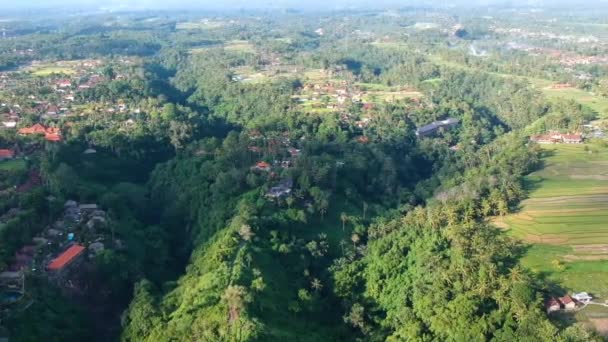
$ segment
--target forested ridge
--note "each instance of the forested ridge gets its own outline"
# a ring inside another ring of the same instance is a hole
[[[105,249],[89,255],[75,285],[63,286],[36,270],[26,280],[31,308],[13,313],[0,321],[16,341],[80,341],[84,340],[163,341],[575,341],[601,340],[578,324],[566,327],[549,319],[543,307],[548,285],[519,263],[527,247],[492,224],[491,219],[515,211],[528,194],[522,177],[541,167],[541,149],[528,136],[553,128],[577,130],[597,113],[572,101],[549,99],[526,79],[497,75],[505,69],[492,60],[475,71],[466,68],[474,63],[450,46],[465,43],[438,33],[391,35],[390,28],[402,25],[397,18],[354,13],[330,23],[324,18],[325,31],[318,32],[318,18],[311,15],[279,14],[262,19],[247,14],[230,20],[182,21],[168,17],[110,17],[58,26],[53,20],[47,29],[17,35],[0,49],[0,69],[13,70],[41,57],[60,72],[33,76],[38,64],[31,63],[26,71],[7,72],[15,86],[2,88],[0,97],[21,105],[2,105],[4,115],[20,113],[19,129],[39,123],[60,130],[61,143],[2,129],[0,143],[23,154],[24,170],[1,170],[7,190],[0,203],[3,215],[13,207],[20,210],[0,222],[0,271],[10,266],[21,247],[64,221],[69,201],[95,204],[104,211],[103,226],[77,232],[76,243],[105,242]],[[62,102],[69,87],[74,91],[67,114],[51,115],[51,104]],[[89,70],[64,61],[83,60],[97,68],[76,80],[69,68]],[[421,127],[452,120],[453,124],[425,134]],[[436,55],[451,56],[465,68],[438,62]],[[530,65],[528,74],[540,74],[547,66]]]

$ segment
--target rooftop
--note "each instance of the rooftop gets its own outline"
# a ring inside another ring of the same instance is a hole
[[[48,266],[48,270],[60,270],[75,260],[85,249],[85,247],[75,244],[77,245],[73,245],[61,254],[51,262]]]
[[[438,129],[442,127],[446,127],[453,126],[459,123],[459,120],[455,118],[450,118],[443,120],[439,121],[435,121],[427,125],[425,125],[417,129],[416,134],[419,135],[423,135],[427,133],[433,132]]]

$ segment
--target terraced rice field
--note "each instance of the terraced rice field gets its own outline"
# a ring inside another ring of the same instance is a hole
[[[526,177],[526,185],[529,191],[529,198],[521,203],[521,211],[497,220],[499,226],[509,229],[509,233],[532,245],[522,263],[534,271],[543,273],[552,281],[568,289],[579,291],[595,291],[596,296],[608,297],[608,227],[608,148],[597,146],[573,145],[552,145],[545,147],[544,167]]]
[[[564,245],[593,244],[608,244],[608,167],[608,149],[599,147],[586,147],[582,145],[554,145],[545,148],[544,168],[528,176],[526,180],[529,191],[529,198],[522,203],[522,210],[503,219],[503,223],[511,229],[514,235],[531,242]]]

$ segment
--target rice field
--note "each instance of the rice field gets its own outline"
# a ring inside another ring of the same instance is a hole
[[[588,145],[553,145],[544,147],[543,168],[526,177],[526,186],[530,197],[521,203],[521,207],[518,212],[496,220],[498,225],[507,229],[510,234],[531,245],[521,263],[533,271],[545,276],[548,282],[572,291],[589,291],[600,297],[608,298],[608,242],[608,167],[608,148]]]
[[[526,183],[529,193],[529,198],[522,202],[520,211],[502,219],[504,225],[509,227],[513,235],[530,242],[563,245],[598,243],[608,243],[608,168],[608,149],[581,145],[553,145],[545,148],[544,167],[526,178]]]

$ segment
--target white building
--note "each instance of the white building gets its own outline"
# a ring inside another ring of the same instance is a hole
[[[572,298],[581,303],[588,303],[594,298],[587,293],[588,292],[582,292],[580,293],[576,293],[572,295]]]

